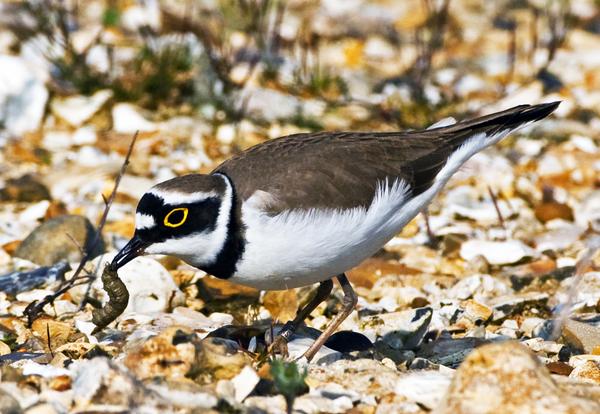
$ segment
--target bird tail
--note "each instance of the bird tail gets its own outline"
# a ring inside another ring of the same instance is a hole
[[[471,120],[464,121],[445,127],[431,129],[431,131],[436,131],[443,136],[447,134],[449,139],[445,141],[455,148],[460,146],[469,138],[477,134],[484,134],[488,137],[502,137],[515,130],[542,119],[546,117],[554,111],[559,105],[560,101],[533,105],[521,105],[505,110]],[[486,146],[497,142],[489,142]]]

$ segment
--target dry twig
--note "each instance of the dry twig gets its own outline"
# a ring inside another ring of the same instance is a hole
[[[57,290],[40,301],[35,300],[30,303],[24,311],[24,315],[26,315],[28,320],[28,326],[31,326],[34,320],[38,318],[47,304],[51,304],[59,297],[74,287],[83,284],[91,282],[95,277],[87,275],[81,275],[85,265],[91,258],[91,252],[93,252],[101,239],[102,231],[106,222],[111,206],[115,198],[120,181],[125,172],[129,162],[138,134],[137,131],[133,137],[124,161],[116,178],[114,186],[108,200],[105,200],[105,208],[96,230],[94,238],[81,260],[71,279],[62,283]]]

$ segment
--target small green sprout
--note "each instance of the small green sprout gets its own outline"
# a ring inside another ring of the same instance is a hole
[[[305,381],[307,374],[306,368],[301,372],[298,366],[295,362],[285,362],[277,360],[273,360],[271,363],[271,368],[270,370],[276,390],[284,396],[286,401],[288,414],[292,413],[294,400],[298,396],[308,392],[308,387]]]

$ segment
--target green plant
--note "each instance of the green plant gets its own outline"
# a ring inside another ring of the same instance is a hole
[[[295,362],[287,362],[276,360],[271,361],[271,367],[270,371],[276,390],[284,396],[287,406],[287,412],[291,413],[293,409],[293,404],[296,397],[305,393],[308,391],[308,387],[305,381],[307,374],[306,368],[301,371]]]

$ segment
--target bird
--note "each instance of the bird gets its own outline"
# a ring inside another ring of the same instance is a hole
[[[443,122],[426,129],[401,132],[322,132],[293,134],[260,143],[223,162],[208,174],[187,174],[159,183],[143,194],[136,208],[134,235],[112,260],[111,266],[116,270],[142,254],[171,255],[218,278],[263,290],[281,290],[318,284],[315,294],[309,302],[298,310],[295,318],[285,323],[271,345],[275,350],[284,347],[311,312],[331,294],[334,278],[338,281],[344,294],[342,308],[303,355],[309,361],[354,309],[358,299],[345,273],[377,252],[430,203],[456,171],[474,154],[498,142],[517,129],[545,118],[557,108],[561,101],[532,105],[522,105],[473,119],[447,125]]]

